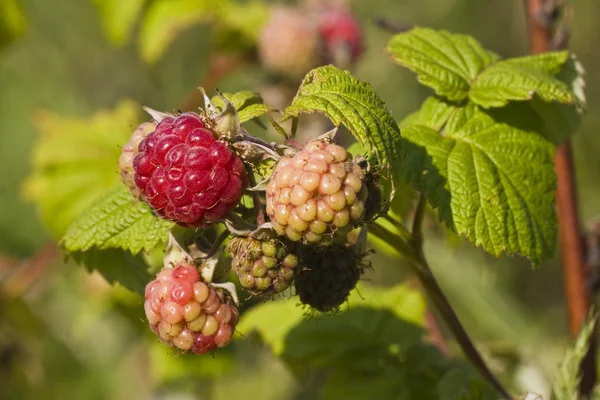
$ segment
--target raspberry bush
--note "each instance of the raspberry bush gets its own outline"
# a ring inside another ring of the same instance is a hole
[[[244,43],[237,55],[246,63],[257,63],[289,84],[301,80],[296,94],[286,108],[276,111],[253,92],[219,93],[210,99],[203,88],[191,97],[194,111],[163,112],[145,108],[150,117],[117,111],[104,118],[122,120],[124,134],[103,146],[85,137],[86,159],[70,153],[63,165],[40,156],[33,173],[48,185],[31,185],[33,193],[51,192],[52,173],[94,165],[96,152],[111,154],[111,178],[88,181],[60,194],[77,205],[61,242],[63,249],[90,270],[97,269],[109,279],[144,294],[143,310],[150,334],[177,354],[229,356],[251,331],[257,331],[266,347],[303,380],[319,371],[319,394],[336,394],[326,398],[352,398],[355,384],[375,398],[363,376],[386,381],[405,364],[418,365],[415,372],[435,381],[422,386],[428,395],[413,395],[409,373],[385,394],[406,398],[429,398],[457,374],[475,398],[512,397],[473,345],[431,271],[427,258],[425,218],[436,220],[493,256],[521,255],[536,266],[554,254],[556,237],[554,152],[566,138],[556,127],[575,128],[585,105],[581,64],[567,51],[504,60],[468,36],[418,27],[393,35],[385,49],[395,63],[414,72],[420,82],[435,91],[417,111],[398,121],[370,84],[337,67],[354,65],[366,47],[363,30],[348,6],[336,1],[306,1],[304,6],[269,7],[261,3],[239,5],[238,15],[223,5],[201,9],[211,21],[211,40],[223,46],[234,38]],[[416,278],[470,362],[482,375],[475,378],[446,361],[414,356],[427,352],[419,335],[425,323],[425,302],[417,290],[406,285],[375,289],[369,280],[381,281],[380,258],[368,257],[373,247],[401,258],[403,266]],[[305,114],[320,114],[334,129],[295,136]],[[167,25],[169,37],[154,47],[141,40],[143,59],[153,61],[183,25]],[[73,137],[51,143],[53,148],[67,147]],[[185,21],[200,19],[193,9]],[[309,325],[306,312],[321,324]],[[57,210],[55,198],[47,209]],[[87,189],[98,196],[83,197]],[[237,296],[240,288],[250,296]]]

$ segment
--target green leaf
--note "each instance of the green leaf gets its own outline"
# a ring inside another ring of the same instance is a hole
[[[580,365],[588,350],[590,337],[594,332],[594,327],[597,320],[597,316],[591,316],[582,328],[573,346],[567,352],[562,362],[557,375],[554,381],[553,389],[553,393],[556,400],[576,400],[580,398],[579,393],[579,384],[581,380],[580,369]]]
[[[223,13],[225,9],[229,7],[229,0],[155,0],[151,4],[145,16],[140,29],[140,39],[139,37],[141,55],[145,61],[152,63],[159,59],[173,40],[182,32],[196,23],[213,21],[219,15]]]
[[[71,226],[62,240],[63,247],[69,252],[80,251],[86,251],[94,247],[99,249],[118,248],[129,251],[134,255],[143,250],[149,251],[158,244],[167,240],[169,230],[173,227],[173,223],[156,217],[145,203],[137,200],[132,196],[128,188],[121,184],[114,187],[98,198]]]
[[[560,66],[565,63],[568,57],[567,51],[559,53],[552,53],[548,56],[531,56],[500,61],[488,67],[485,71],[481,72],[473,82],[468,97],[477,104],[485,108],[496,107],[502,107],[512,100],[523,101],[532,99],[535,94],[545,102],[557,102],[567,104],[575,103],[575,98],[566,84],[553,76],[552,72],[556,73],[560,70]]]
[[[415,125],[420,125],[427,126],[435,130],[440,131],[448,121],[451,115],[456,109],[456,104],[443,98],[435,96],[427,98],[423,103],[420,109],[409,115],[401,122],[400,126],[401,130],[404,126]]]
[[[416,27],[407,32],[398,34],[392,37],[387,47],[387,51],[395,62],[407,68],[416,73],[419,82],[434,89],[437,95],[444,96],[451,100],[461,100],[467,97],[472,80],[486,67],[498,59],[497,55],[483,49],[479,43],[470,36],[439,31],[427,28]]]
[[[370,84],[355,78],[347,72],[341,70],[333,66],[323,66],[309,72],[304,79],[292,103],[285,111],[285,120],[303,113],[322,112],[337,126],[344,124],[348,129],[365,148],[376,155],[380,166],[392,176],[392,182],[397,182],[400,176],[402,157],[401,138],[400,131],[385,103],[377,95],[373,90]]]
[[[519,253],[529,258],[536,265],[554,253],[556,234],[556,218],[554,209],[556,180],[553,161],[554,147],[537,133],[499,122],[489,114],[470,103],[454,110],[440,132],[423,125],[403,125],[403,136],[407,141],[403,170],[406,179],[418,189],[426,193],[433,206],[439,209],[440,218],[458,232],[493,255],[498,256],[504,251],[510,254]]]
[[[538,97],[527,103],[540,120],[540,126],[539,130],[550,140],[556,144],[560,144],[569,136],[577,131],[581,122],[581,117],[584,112],[586,107],[584,71],[581,65],[574,56],[571,56],[561,69],[556,78],[563,82],[568,86],[570,91],[574,96],[575,101],[574,105],[568,104],[562,104],[555,102],[549,103],[541,101]]]
[[[118,161],[122,145],[126,143],[139,121],[141,107],[132,101],[121,101],[114,110],[98,112],[89,118],[79,119],[59,116],[46,111],[40,111],[34,117],[40,136],[33,150],[32,157],[32,172],[24,187],[24,196],[36,204],[45,224],[56,237],[61,238],[71,224],[95,199],[99,195],[120,182],[118,171]]]
[[[249,91],[242,91],[234,94],[226,93],[223,94],[233,105],[237,110],[239,118],[242,123],[261,116],[271,111],[271,109],[263,103],[263,100],[260,94]],[[214,96],[211,100],[212,104],[219,110],[223,110],[225,106],[223,99],[219,96]]]
[[[236,330],[244,335],[256,330],[263,339],[273,350],[275,354],[282,354],[286,348],[286,338],[294,327],[306,320],[305,314],[306,310],[299,306],[296,299],[286,299],[278,301],[264,303],[254,307],[244,313]],[[378,288],[361,285],[358,291],[353,291],[348,300],[350,310],[359,307],[368,307],[390,311],[393,315],[412,326],[422,326],[425,309],[425,302],[420,292],[405,285],[398,285],[388,289]],[[337,340],[344,336],[343,332],[338,335],[330,333],[326,336],[332,340]],[[335,316],[324,315],[325,319],[331,317],[333,322],[344,314]]]
[[[565,63],[570,57],[569,51],[560,51],[546,52],[544,53],[508,59],[500,62],[531,69],[549,74],[550,75],[555,75],[559,73]]]
[[[93,0],[98,10],[103,27],[109,39],[116,45],[124,45],[129,41],[132,31],[145,4],[147,0]]]
[[[147,271],[147,267],[140,255],[135,256],[128,252],[118,249],[108,249],[104,250],[92,249],[84,252],[74,252],[70,254],[76,262],[84,266],[91,272],[95,270],[102,274],[110,283],[118,283],[129,289],[142,294],[144,293],[145,287],[152,277]]]

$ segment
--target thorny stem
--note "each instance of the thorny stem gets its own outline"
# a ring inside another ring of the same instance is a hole
[[[592,304],[592,297],[587,283],[589,279],[590,272],[585,260],[585,251],[584,236],[581,230],[571,142],[568,138],[557,150],[555,157],[555,167],[557,175],[557,210],[559,222],[560,245],[562,250],[563,267],[566,291],[569,329],[572,336],[576,336],[585,322]],[[556,40],[556,21],[560,14],[559,10],[560,2],[556,0],[525,0],[530,42],[532,53],[541,53],[551,50],[558,50],[557,45],[564,49],[567,44],[566,35],[560,40]],[[580,385],[580,395],[585,398],[591,394],[596,381],[596,344],[595,335],[591,334],[588,351],[580,366],[582,377]]]
[[[476,348],[462,325],[455,312],[433,274],[424,254],[421,228],[426,208],[426,198],[421,192],[415,211],[412,234],[408,241],[380,226],[374,225],[370,228],[371,232],[391,245],[404,256],[419,279],[428,296],[439,312],[457,341],[466,357],[480,373],[501,395],[505,399],[510,400],[511,396],[493,374]]]

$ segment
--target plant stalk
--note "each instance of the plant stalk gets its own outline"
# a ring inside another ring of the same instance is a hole
[[[424,254],[423,248],[422,225],[425,213],[427,203],[426,196],[422,193],[420,193],[414,216],[411,243],[410,243],[414,256],[407,260],[413,265],[413,269],[420,280],[429,297],[450,329],[466,357],[480,373],[501,395],[505,399],[510,400],[511,396],[494,375],[489,368],[462,325],[459,319],[433,274]]]
[[[569,330],[572,337],[576,337],[585,322],[592,305],[592,297],[587,283],[590,278],[590,271],[586,264],[584,235],[581,229],[571,141],[567,139],[557,150],[555,157],[555,166],[557,177],[557,209],[559,224],[559,234],[562,253]],[[554,40],[556,18],[559,14],[559,2],[551,0],[526,0],[527,21],[529,30],[530,45],[532,53],[541,53],[552,50],[558,50],[554,44],[559,42],[561,47],[566,47],[566,40],[558,41]],[[597,371],[596,360],[596,334],[591,334],[588,351],[580,366],[582,377],[580,385],[580,393],[583,398],[588,397],[591,393],[595,384]]]
[[[483,378],[500,393],[503,399],[510,400],[511,396],[496,378],[490,370],[463,327],[459,319],[433,274],[423,252],[423,243],[421,231],[415,229],[421,229],[426,207],[426,199],[425,195],[420,195],[416,208],[412,236],[407,240],[399,235],[392,233],[382,226],[375,224],[369,227],[369,231],[374,235],[383,240],[399,252],[405,258],[420,281],[433,305],[437,308],[441,316],[459,344],[466,357],[480,373]]]

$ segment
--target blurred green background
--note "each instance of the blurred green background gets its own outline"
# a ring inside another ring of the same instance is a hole
[[[143,320],[142,297],[119,286],[111,287],[97,272],[91,274],[71,262],[65,262],[31,202],[25,200],[23,183],[31,171],[30,154],[40,131],[35,126],[41,110],[68,118],[89,118],[95,111],[114,108],[124,97],[159,110],[171,111],[180,108],[202,81],[214,52],[211,39],[215,32],[207,24],[197,23],[177,36],[160,59],[149,64],[140,57],[137,35],[119,47],[109,40],[98,13],[104,0],[0,0],[0,171],[0,362],[0,399],[226,399],[276,399],[315,398],[321,377],[317,372],[304,374],[303,379],[254,335],[249,333],[228,349],[200,360],[173,356],[153,339]],[[427,251],[436,274],[469,331],[500,376],[516,391],[534,391],[547,395],[552,376],[567,343],[562,273],[558,255],[535,270],[518,257],[495,260],[432,224],[428,232]],[[369,81],[399,120],[418,107],[431,91],[419,86],[413,74],[392,64],[382,50],[391,34],[374,25],[373,18],[382,16],[399,21],[473,35],[486,47],[507,58],[527,54],[528,43],[522,0],[355,0],[351,2],[365,32],[366,51],[352,71],[358,78]],[[586,69],[588,111],[574,141],[581,214],[585,222],[600,214],[600,140],[595,129],[600,123],[600,61],[596,40],[600,40],[600,3],[595,0],[572,0],[571,48]],[[217,82],[222,91],[267,90],[270,80],[259,65],[248,63]],[[373,256],[374,270],[363,279],[372,285],[392,286],[408,278],[402,262],[384,250]],[[321,393],[326,398],[339,398],[341,390]],[[460,356],[453,343],[450,350]]]

